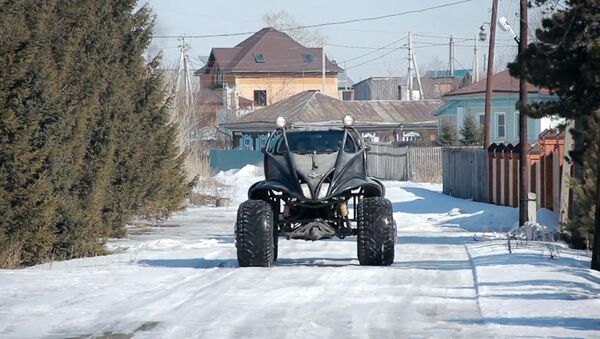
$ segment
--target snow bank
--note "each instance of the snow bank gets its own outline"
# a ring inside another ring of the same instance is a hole
[[[264,179],[264,175],[263,168],[252,165],[247,165],[240,169],[234,169],[226,171],[221,171],[213,177],[220,183],[231,187],[229,196],[235,204],[239,204],[247,199],[247,192],[249,187],[256,182]]]
[[[548,227],[539,223],[526,222],[524,226],[520,227],[516,227],[511,230],[510,234],[517,239],[523,240],[536,241],[553,241],[555,232],[551,232]]]

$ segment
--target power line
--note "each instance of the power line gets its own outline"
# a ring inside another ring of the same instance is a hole
[[[371,62],[382,58],[388,55],[401,49],[403,49],[407,48],[403,45],[392,50],[377,57],[373,58],[361,63],[349,67],[345,70],[353,69]]]
[[[406,37],[400,39],[393,41],[394,42],[388,44],[373,51],[348,59],[343,61],[343,63],[353,61],[357,59],[373,54],[381,50],[389,47],[399,42],[403,41],[407,39]],[[392,50],[392,52],[398,50],[398,49],[404,47],[402,46]]]
[[[335,47],[353,49],[359,49],[376,50],[395,49],[392,47],[384,47],[364,46],[360,46],[344,45],[328,43],[327,46],[331,46]]]
[[[462,0],[458,1],[442,4],[425,8],[394,13],[380,16],[352,19],[340,21],[322,23],[318,24],[306,25],[281,29],[280,31],[288,31],[328,26],[340,25],[357,22],[372,21],[393,17],[403,16],[403,15],[419,13],[456,5],[473,1],[474,0]],[[249,35],[257,33],[253,31],[251,32],[242,32],[218,34],[198,35],[186,35],[186,38],[202,38],[225,37],[234,36]],[[166,35],[156,35],[152,37],[161,39],[172,38],[177,38],[180,36]]]

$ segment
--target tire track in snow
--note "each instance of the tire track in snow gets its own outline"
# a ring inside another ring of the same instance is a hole
[[[476,295],[477,306],[478,308],[480,318],[483,319],[483,314],[480,301],[479,278],[478,280],[477,270],[471,254],[466,244],[464,244],[464,247],[469,259],[470,264],[472,269],[473,282],[474,288]]]

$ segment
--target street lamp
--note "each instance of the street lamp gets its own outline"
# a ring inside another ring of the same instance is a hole
[[[519,192],[519,226],[523,226],[529,218],[528,213],[528,182],[529,182],[527,162],[528,141],[527,132],[528,117],[525,108],[527,104],[528,100],[526,85],[526,81],[522,73],[519,78],[519,137],[520,151],[519,158],[520,162],[519,167],[519,179],[520,183]],[[514,40],[519,44],[518,53],[521,54],[525,49],[527,45],[527,13],[526,2],[521,1],[521,16],[520,39],[519,39],[506,18],[502,16],[498,21],[498,25],[502,30],[512,33]]]
[[[480,26],[480,31],[478,34],[479,40],[482,42],[486,40],[487,38],[486,25],[489,25],[489,23],[485,22]]]
[[[510,32],[512,35],[514,40],[519,44],[520,42],[516,34],[508,21],[505,17],[500,17],[498,20],[498,25],[502,30],[506,32]]]

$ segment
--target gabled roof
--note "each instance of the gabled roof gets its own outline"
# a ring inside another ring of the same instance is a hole
[[[493,88],[493,92],[500,93],[519,93],[519,79],[510,76],[509,71],[506,70],[502,72],[494,74],[492,80]],[[445,94],[444,97],[456,96],[461,95],[480,94],[486,92],[486,78],[477,82],[458,89]],[[548,90],[537,87],[527,82],[527,91],[531,93],[538,93],[549,94]]]
[[[405,101],[393,100],[355,101],[344,101],[320,93],[316,91],[305,91],[241,117],[233,122],[222,126],[229,127],[263,124],[269,126],[273,125],[277,117],[281,116],[285,117],[289,125],[325,124],[332,122],[339,125],[346,114],[350,114],[355,118],[356,126],[398,126],[402,124],[423,123],[435,122],[435,117],[431,114],[444,103],[440,100]]]
[[[310,73],[321,72],[322,62],[322,48],[305,47],[297,42],[288,35],[271,27],[265,27],[232,48],[213,48],[206,65],[197,73],[208,73],[212,67],[216,66],[226,73],[244,72],[249,73],[271,72],[284,73]],[[340,67],[326,58],[326,73],[336,73],[343,71]],[[256,57],[260,53],[265,62],[257,62]],[[310,55],[311,62],[306,60],[304,53]]]

